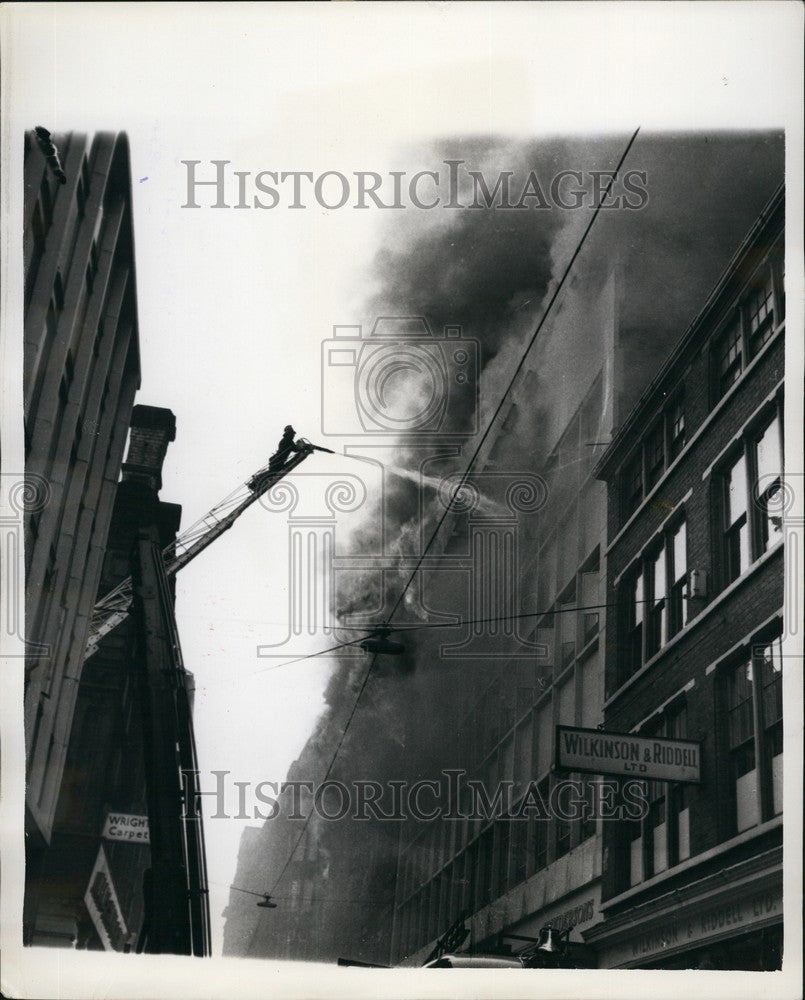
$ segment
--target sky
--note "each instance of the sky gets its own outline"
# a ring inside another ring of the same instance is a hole
[[[323,433],[322,406],[338,429],[351,402],[347,390],[321,389],[322,344],[335,326],[364,323],[378,276],[373,261],[389,237],[388,211],[324,208],[308,197],[308,208],[291,210],[284,185],[282,205],[270,210],[212,209],[205,190],[198,209],[187,208],[187,159],[212,176],[212,160],[229,160],[227,170],[245,172],[250,197],[259,171],[377,171],[432,169],[428,145],[453,136],[494,136],[515,142],[565,134],[610,136],[614,152],[634,130],[800,127],[801,53],[783,40],[797,33],[793,4],[691,4],[433,4],[250,5],[107,4],[5,5],[3,142],[7,155],[21,163],[22,132],[39,123],[54,131],[126,130],[131,151],[142,383],[136,402],[173,409],[178,434],[166,457],[161,497],[181,505],[187,526],[265,463],[288,421],[304,436],[340,451],[348,439]],[[288,519],[255,505],[229,533],[180,574],[177,613],[186,665],[196,676],[195,726],[201,772],[223,771],[244,782],[283,778],[321,712],[333,661],[314,659],[284,667],[257,655],[257,646],[273,644],[291,659],[322,647],[315,633],[288,638]],[[243,821],[209,819],[205,828],[216,950],[220,949],[220,914],[233,873]],[[303,500],[320,511],[322,483],[349,467],[337,456],[316,455],[304,464],[312,476]],[[21,416],[10,391],[2,422],[21,436]],[[21,172],[9,172],[3,199],[20,199]],[[801,171],[801,141],[789,133],[789,168]],[[411,209],[394,214],[399,239],[414,222]],[[19,364],[14,345],[3,339],[3,366]],[[338,519],[339,531],[350,532],[360,523],[360,513]],[[762,87],[750,64],[762,65]]]

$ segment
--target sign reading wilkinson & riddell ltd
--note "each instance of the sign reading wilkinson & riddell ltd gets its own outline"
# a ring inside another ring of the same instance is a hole
[[[694,741],[649,737],[564,726],[557,726],[556,731],[556,768],[562,770],[635,777],[667,781],[700,783],[700,743]]]

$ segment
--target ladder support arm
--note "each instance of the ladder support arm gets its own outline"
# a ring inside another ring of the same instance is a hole
[[[249,481],[205,515],[162,551],[166,575],[170,578],[195,558],[233,525],[243,512],[298,466],[315,450],[320,450],[303,439],[298,439],[301,447],[281,468],[272,471],[268,466],[255,474]],[[132,582],[129,576],[96,604],[91,617],[85,659],[93,655],[102,639],[129,616],[132,603]]]

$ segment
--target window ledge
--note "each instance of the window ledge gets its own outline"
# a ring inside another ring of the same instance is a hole
[[[621,904],[638,895],[659,885],[680,874],[717,857],[741,845],[781,827],[783,822],[783,815],[781,814],[772,819],[743,832],[712,848],[682,862],[651,878],[646,880],[615,896],[601,903],[600,909],[602,912]]]
[[[632,675],[604,701],[603,708],[607,709],[617,700],[683,638],[688,636],[713,613],[736,591],[755,575],[783,546],[783,538],[779,540],[761,556],[739,577],[730,584],[695,618],[689,622],[678,632],[636,672]]]
[[[739,378],[713,407],[677,456],[671,463],[654,486],[628,518],[603,551],[608,554],[637,519],[641,512],[654,497],[678,465],[688,454],[699,438],[718,416],[727,403],[744,383],[748,375],[777,341],[785,327],[785,318],[775,329],[772,335],[746,367]]]

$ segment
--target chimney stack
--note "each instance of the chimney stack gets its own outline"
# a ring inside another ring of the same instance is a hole
[[[127,457],[122,466],[122,481],[135,481],[144,483],[156,493],[161,489],[162,482],[161,475],[162,467],[169,443],[175,439],[176,431],[176,417],[170,409],[142,405],[138,405],[133,408]]]

